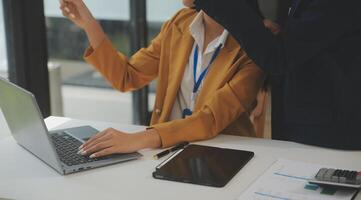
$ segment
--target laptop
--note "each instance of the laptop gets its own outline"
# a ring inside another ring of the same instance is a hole
[[[88,126],[78,127],[53,131],[49,132],[44,122],[38,105],[33,94],[19,87],[0,77],[0,107],[3,113],[9,127],[12,135],[19,145],[27,150],[62,175],[64,175],[100,167],[118,163],[137,159],[141,157],[140,153],[119,154],[93,159],[86,156],[78,155],[78,148],[88,139],[100,131]]]

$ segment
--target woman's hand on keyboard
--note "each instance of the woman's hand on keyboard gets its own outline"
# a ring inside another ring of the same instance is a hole
[[[152,129],[132,134],[125,133],[112,128],[109,128],[99,133],[90,139],[84,144],[80,148],[80,153],[83,155],[87,155],[94,158],[120,153],[132,153],[142,149],[149,148],[157,148],[161,146],[161,141],[159,135],[155,129]]]

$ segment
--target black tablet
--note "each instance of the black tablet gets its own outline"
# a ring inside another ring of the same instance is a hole
[[[160,164],[153,173],[153,178],[188,183],[216,187],[224,187],[254,156],[253,152],[238,150],[220,148],[196,145],[188,145],[185,149],[171,157],[171,158]]]

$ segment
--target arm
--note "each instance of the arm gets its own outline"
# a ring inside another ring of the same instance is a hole
[[[111,83],[113,87],[123,92],[125,92],[141,88],[148,84],[157,77],[160,57],[162,34],[159,34],[158,37],[153,40],[149,47],[140,50],[135,54],[134,54],[130,60],[124,55],[118,52],[113,46],[110,40],[106,36],[96,49],[91,47],[85,52],[84,59],[93,66]]]
[[[105,37],[105,34],[103,30],[90,11],[82,0],[60,0],[60,9],[62,10],[62,14],[66,17],[70,19],[74,24],[85,31],[89,40],[91,46],[95,48],[97,48]]]
[[[162,36],[162,32],[154,39],[149,47],[142,49],[135,54],[130,60],[125,56],[117,51],[112,45],[110,41],[106,36],[102,28],[92,15],[91,13],[82,0],[61,0],[61,7],[63,14],[86,32],[91,46],[85,53],[85,60],[97,68],[108,81],[117,89],[124,92],[141,88],[143,87],[156,78],[158,74],[158,70],[161,48]],[[164,30],[167,25],[165,25],[162,30]]]
[[[136,151],[147,148],[151,148],[168,147],[184,141],[194,141],[203,140],[215,137],[220,132],[239,116],[244,113],[249,113],[258,92],[262,85],[263,79],[263,72],[245,56],[236,63],[238,65],[243,64],[243,67],[236,73],[231,81],[217,91],[211,99],[198,111],[188,118],[160,124],[155,125],[149,129],[135,134],[126,134],[113,129],[108,129],[98,134],[81,147],[80,153],[84,155],[91,155],[91,157],[99,157],[115,153],[127,153]]]
[[[264,76],[261,70],[245,56],[243,59],[238,60],[237,65],[241,65],[242,67],[227,84],[214,93],[213,97],[206,102],[200,109],[187,118],[154,125],[152,128],[156,130],[160,136],[162,144],[162,147],[168,147],[183,141],[187,141],[191,142],[209,139],[215,137],[231,123],[241,115],[245,113],[249,113],[251,109],[258,92],[262,85]]]
[[[227,2],[215,0],[196,0],[195,3],[198,8],[203,10],[226,28],[238,41],[242,47],[258,66],[260,66],[264,71],[272,73],[283,73],[308,61],[337,40],[341,36],[352,29],[352,23],[354,15],[350,13],[356,12],[353,7],[360,8],[356,6],[358,0],[349,0],[347,3],[336,0],[317,0],[304,2],[308,7],[302,10],[297,17],[292,17],[280,36],[275,36],[268,30],[264,26],[261,19],[249,6],[245,0],[228,0]]]

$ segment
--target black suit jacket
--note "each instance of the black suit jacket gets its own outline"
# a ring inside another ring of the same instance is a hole
[[[248,55],[267,73],[283,77],[282,81],[283,87],[282,97],[283,101],[282,117],[280,120],[282,124],[282,133],[272,133],[279,139],[289,140],[314,145],[344,149],[361,149],[361,56],[361,0],[295,0],[290,11],[289,17],[281,35],[276,37],[263,26],[262,19],[249,5],[246,0],[196,0],[196,7],[203,10],[224,26],[239,42]]]

